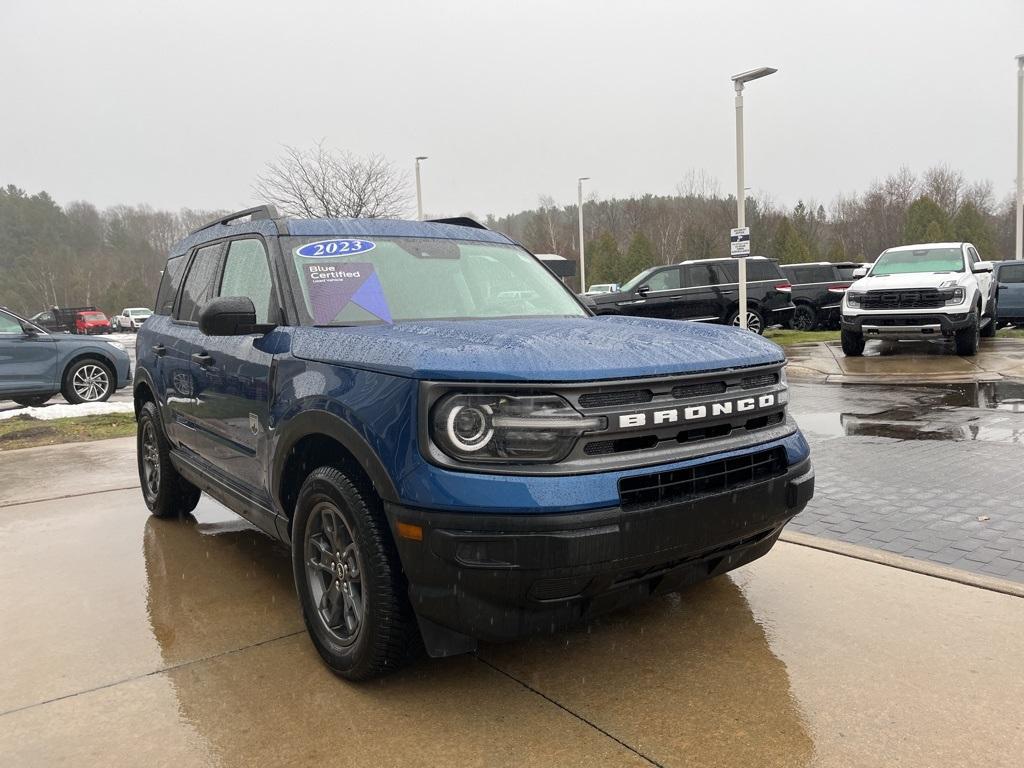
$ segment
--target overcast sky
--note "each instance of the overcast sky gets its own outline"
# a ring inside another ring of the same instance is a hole
[[[157,207],[238,208],[251,204],[254,177],[285,143],[305,148],[323,137],[333,148],[381,154],[411,169],[413,156],[423,154],[424,207],[433,214],[506,213],[536,206],[540,194],[565,204],[575,201],[577,176],[592,176],[587,189],[601,197],[671,193],[691,167],[716,176],[724,193],[735,188],[732,74],[758,66],[775,66],[779,74],[751,84],[746,91],[747,184],[784,204],[859,190],[904,163],[916,172],[940,163],[992,181],[1000,199],[1014,188],[1016,55],[1024,52],[1023,0],[759,0],[530,2],[399,2],[392,0],[332,2],[149,2],[0,0],[0,183],[49,192],[61,203],[83,198],[99,205],[148,203]]]

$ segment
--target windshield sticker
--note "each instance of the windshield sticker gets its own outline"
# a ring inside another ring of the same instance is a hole
[[[331,258],[370,251],[377,245],[371,241],[359,239],[331,239],[309,243],[295,250],[298,256],[309,258]]]
[[[389,324],[393,322],[382,287],[373,265],[369,263],[341,263],[337,264],[304,264],[304,275],[308,289],[309,298],[315,323],[319,325],[330,325],[341,311],[351,303],[358,306]]]

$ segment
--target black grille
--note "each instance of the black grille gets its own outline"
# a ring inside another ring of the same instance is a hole
[[[620,502],[623,508],[629,510],[682,502],[713,494],[725,492],[769,479],[786,471],[785,453],[782,447],[741,456],[714,461],[683,469],[636,477],[624,478],[619,481]]]
[[[677,386],[672,389],[672,396],[678,399],[720,394],[726,392],[726,384],[723,382],[709,382],[698,384]]]
[[[861,300],[862,309],[908,309],[935,308],[944,306],[946,299],[951,297],[951,293],[930,289],[914,289],[899,291],[871,291],[864,294]]]
[[[773,373],[745,377],[741,380],[741,388],[748,389],[759,388],[776,384],[778,381],[778,374]]]
[[[580,395],[578,401],[581,408],[597,408],[650,402],[653,398],[653,393],[649,390],[628,390],[630,391],[597,392]]]

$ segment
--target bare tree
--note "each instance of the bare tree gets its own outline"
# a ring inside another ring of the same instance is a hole
[[[254,185],[254,192],[260,199],[274,204],[285,214],[304,217],[345,218],[397,218],[408,212],[410,196],[408,176],[381,156],[358,157],[347,152],[335,153],[328,150],[321,141],[308,151],[286,146],[283,157],[269,163]]]

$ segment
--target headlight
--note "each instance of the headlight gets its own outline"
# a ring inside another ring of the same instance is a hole
[[[607,426],[605,417],[586,417],[575,410],[562,398],[554,395],[520,396],[501,394],[451,394],[442,399],[432,408],[430,428],[433,441],[444,453],[460,461],[495,463],[519,463],[556,462],[566,457],[581,434]]]
[[[788,375],[784,366],[780,371],[780,383],[781,387],[777,396],[777,402],[782,405],[787,404],[789,400],[788,383]]]
[[[945,305],[957,305],[963,303],[965,296],[965,289],[962,287],[957,287],[952,293],[950,297],[946,298]]]
[[[855,308],[860,308],[862,305],[862,301],[864,294],[861,292],[846,292],[845,297],[848,307]]]

